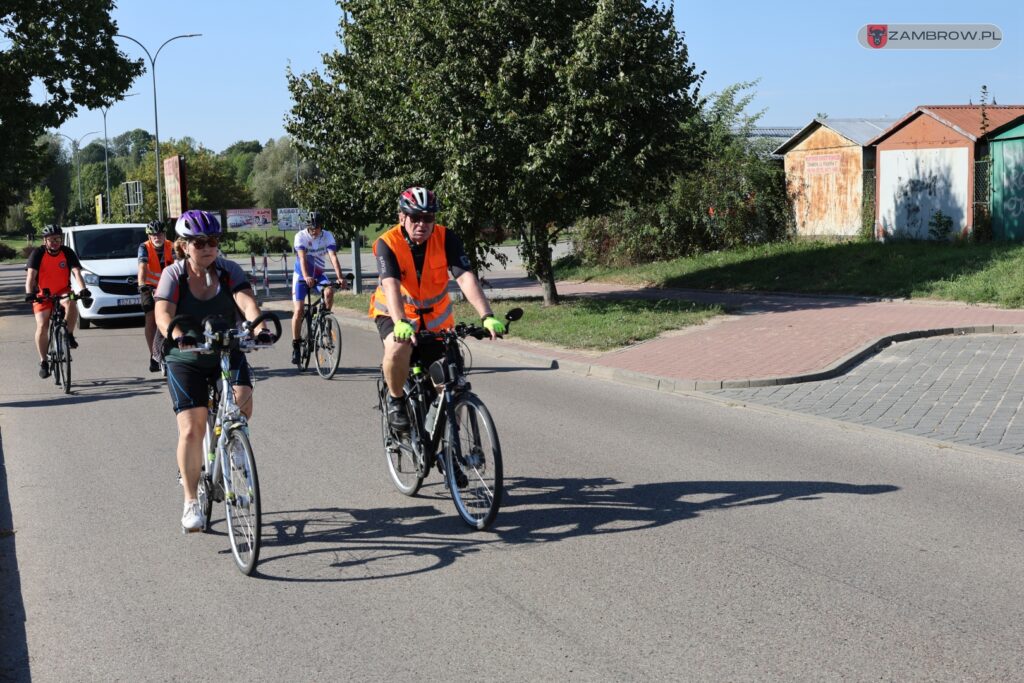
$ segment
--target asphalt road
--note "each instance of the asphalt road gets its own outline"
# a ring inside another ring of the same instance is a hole
[[[472,532],[459,521],[436,476],[417,499],[400,496],[389,484],[373,403],[380,343],[370,331],[346,324],[342,373],[330,382],[289,369],[287,344],[252,356],[258,378],[252,434],[263,492],[265,545],[257,576],[245,579],[232,564],[221,510],[209,535],[180,535],[181,495],[174,478],[174,421],[165,387],[146,371],[141,327],[97,328],[81,331],[70,398],[37,377],[28,316],[16,301],[22,270],[6,265],[0,268],[0,608],[0,676],[18,680],[585,680],[1019,680],[1024,658],[1020,490],[1024,474],[1019,458],[708,396],[671,395],[494,359],[475,342],[473,386],[496,417],[505,457],[509,493],[492,533]]]

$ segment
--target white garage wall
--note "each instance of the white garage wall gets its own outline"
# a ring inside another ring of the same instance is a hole
[[[968,148],[889,150],[880,151],[878,161],[879,187],[879,221],[886,237],[929,239],[929,222],[936,210],[953,219],[953,234],[958,234],[966,228],[969,204],[968,181]]]

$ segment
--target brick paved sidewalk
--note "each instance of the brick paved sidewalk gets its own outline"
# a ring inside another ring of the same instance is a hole
[[[697,327],[687,328],[625,349],[599,354],[575,353],[507,340],[502,346],[555,359],[579,371],[644,382],[644,378],[660,378],[665,390],[754,386],[824,378],[839,374],[895,339],[961,332],[1024,332],[1024,310],[943,302],[898,300],[882,301],[840,297],[811,297],[784,295],[737,294],[692,290],[643,289],[600,283],[564,283],[558,285],[559,293],[663,298],[674,297],[725,306],[732,313]],[[495,280],[496,289],[488,293],[493,297],[539,295],[539,286],[528,284],[498,290],[501,282]]]

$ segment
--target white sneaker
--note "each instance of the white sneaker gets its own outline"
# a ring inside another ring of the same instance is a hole
[[[198,500],[192,500],[184,503],[183,515],[181,521],[183,532],[187,533],[201,531],[205,525],[205,519],[200,504]]]

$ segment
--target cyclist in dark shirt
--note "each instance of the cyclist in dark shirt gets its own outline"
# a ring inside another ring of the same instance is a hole
[[[71,278],[73,274],[79,286],[81,298],[88,300],[90,293],[85,284],[81,271],[81,265],[76,253],[71,249],[63,245],[63,233],[60,227],[52,225],[42,229],[43,245],[33,250],[29,257],[26,268],[26,302],[32,303],[36,322],[35,341],[40,361],[39,376],[45,379],[50,375],[49,365],[46,359],[48,341],[47,337],[49,322],[52,311],[52,303],[48,301],[40,303],[35,300],[46,288],[52,296],[71,292]],[[79,348],[74,332],[78,316],[77,308],[71,299],[63,299],[61,304],[65,311],[68,333],[68,345],[73,349]]]

